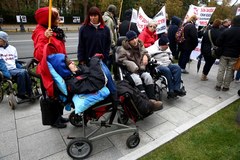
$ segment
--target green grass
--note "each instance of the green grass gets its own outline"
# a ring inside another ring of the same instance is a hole
[[[240,104],[240,100],[237,100],[222,110],[216,113],[207,119],[200,123],[181,135],[177,137],[171,141],[163,145],[141,158],[141,160],[240,160],[240,125],[237,124],[236,119],[237,114]]]

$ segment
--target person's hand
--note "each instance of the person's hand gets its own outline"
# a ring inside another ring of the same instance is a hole
[[[79,65],[84,65],[85,63],[85,61],[79,61]]]
[[[148,57],[145,55],[144,55],[142,60],[142,64],[145,65],[149,64],[148,63]]]
[[[44,35],[48,38],[52,36],[53,34],[53,32],[51,28],[48,28],[44,33]]]

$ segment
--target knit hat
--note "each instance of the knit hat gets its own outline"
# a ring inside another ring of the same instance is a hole
[[[130,30],[130,32],[129,30],[126,34],[127,41],[130,41],[137,37],[137,35],[135,31]]]
[[[3,41],[8,42],[8,34],[6,32],[2,31],[0,31],[0,39],[5,40]]]
[[[164,34],[160,36],[159,41],[159,46],[164,45],[165,45],[169,44],[169,40],[167,36],[167,35]]]
[[[38,24],[43,25],[48,25],[49,10],[49,7],[42,7],[44,8],[39,8],[35,13],[35,20],[36,20]]]

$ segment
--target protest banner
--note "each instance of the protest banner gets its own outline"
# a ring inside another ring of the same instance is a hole
[[[158,26],[157,24],[156,33],[158,34],[162,33],[166,33],[167,32],[166,17],[166,13],[165,6],[163,6],[161,10],[154,16],[153,20],[157,22]]]
[[[158,34],[162,33],[167,32],[166,20],[166,16],[165,5],[154,17],[153,19],[150,18],[146,15],[141,7],[139,7],[139,11],[138,14],[137,19],[136,21],[139,32],[141,32],[144,28],[144,27],[148,25],[148,22],[153,20],[157,22],[158,26],[157,25],[156,33]]]
[[[194,5],[190,5],[189,9],[184,19],[184,24],[191,16],[195,15],[199,18],[198,19],[196,22],[196,26],[207,26],[210,19],[212,15],[216,8],[217,7],[199,7]]]
[[[138,15],[138,13],[136,9],[132,9],[132,11],[131,22],[136,23],[137,23]]]

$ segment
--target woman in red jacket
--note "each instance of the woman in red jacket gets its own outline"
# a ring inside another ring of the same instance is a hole
[[[66,54],[65,43],[65,35],[62,29],[58,28],[58,27],[60,23],[60,19],[58,10],[56,8],[52,8],[51,28],[48,28],[48,22],[49,8],[47,7],[42,7],[44,8],[39,8],[35,13],[35,18],[37,23],[38,23],[32,35],[32,39],[34,43],[34,58],[38,60],[39,62],[36,72],[41,75],[41,80],[42,78],[43,85],[46,90],[47,97],[54,98],[54,83],[47,64],[47,56],[54,53],[61,53]],[[54,124],[51,125],[58,128],[64,128],[67,126],[64,123],[68,122],[68,119],[62,118],[63,110],[63,106],[59,104],[58,106],[59,114],[58,118]],[[43,49],[45,48],[47,43],[47,49]],[[49,40],[50,37],[50,42]]]
[[[158,38],[157,33],[156,35],[156,31],[157,23],[154,21],[150,21],[148,24],[139,35],[138,38],[144,43],[144,47],[146,48],[154,44],[154,43]]]

